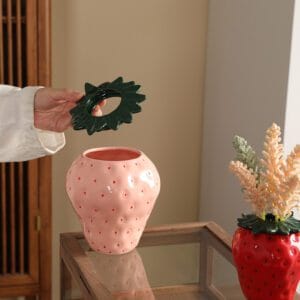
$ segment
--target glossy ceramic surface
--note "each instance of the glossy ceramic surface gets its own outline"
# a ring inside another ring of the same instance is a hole
[[[128,148],[112,147],[108,148],[100,148],[87,150],[75,160],[67,173],[66,188],[69,197],[76,212],[80,219],[85,237],[90,245],[95,251],[107,254],[120,254],[129,252],[136,247],[142,234],[144,228],[153,208],[160,189],[160,180],[159,175],[154,165],[148,157],[140,151]]]
[[[150,287],[148,280],[141,257],[137,251],[134,250],[124,255],[119,255],[111,256],[89,251],[87,255],[95,268],[96,276],[101,279],[101,283],[118,299],[135,299],[154,300],[155,298]]]
[[[294,299],[296,288],[300,278],[300,233],[287,235],[271,234],[254,234],[250,229],[239,228],[235,233],[233,239],[232,250],[234,259],[238,273],[240,284],[247,299],[260,300],[269,300],[267,299],[277,300],[281,299],[288,300]]]
[[[141,111],[140,103],[146,99],[145,95],[136,92],[141,88],[134,81],[124,82],[122,77],[119,77],[112,82],[108,82],[101,84],[98,87],[88,83],[85,84],[85,90],[86,94],[70,112],[72,116],[72,124],[74,129],[77,130],[86,129],[89,135],[99,131],[112,129],[117,130],[119,126],[124,123],[132,123],[132,115]],[[113,111],[107,115],[97,116],[93,115],[92,111],[94,107],[105,99],[108,99],[112,97],[120,97],[121,99],[119,106]]]

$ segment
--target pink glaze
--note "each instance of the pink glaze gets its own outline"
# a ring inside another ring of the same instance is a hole
[[[159,175],[154,165],[148,157],[140,151],[128,148],[111,147],[87,150],[73,162],[67,174],[66,185],[66,189],[69,197],[76,212],[80,219],[85,237],[92,249],[98,252],[109,254],[119,254],[126,253],[134,249],[137,245],[153,208],[160,190],[160,180]]]
[[[114,255],[114,256],[88,251],[87,254],[91,262],[97,277],[100,283],[113,294],[114,298],[112,299],[152,300],[156,300],[152,292],[142,260],[137,250],[134,250],[124,255]]]

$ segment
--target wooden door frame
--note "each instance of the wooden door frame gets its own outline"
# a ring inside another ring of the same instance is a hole
[[[50,300],[51,296],[52,256],[52,166],[51,157],[48,156],[43,158],[38,159],[39,178],[38,179],[38,203],[41,222],[39,238],[39,250],[40,255],[39,259],[41,263],[39,269],[40,281],[39,279],[40,290],[39,294],[41,300]],[[37,19],[38,29],[38,45],[38,85],[47,86],[51,86],[51,0],[44,0],[42,1],[38,1],[37,5],[38,21]]]
[[[39,295],[39,299],[46,300],[51,300],[51,273],[52,251],[51,247],[52,243],[52,216],[51,209],[52,205],[51,184],[51,157],[45,157],[40,159],[32,160],[28,162],[28,176],[30,186],[28,196],[30,203],[28,221],[28,230],[29,234],[28,238],[30,247],[28,251],[30,254],[28,265],[29,270],[28,274],[15,274],[1,278],[0,287],[0,296],[30,296]],[[51,9],[51,0],[25,0],[26,8],[25,25],[26,23],[26,63],[28,67],[26,70],[26,85],[36,85],[49,86],[51,82]],[[9,84],[13,84],[12,79],[12,55],[10,54],[9,59],[10,64],[8,69]],[[3,60],[3,47],[0,45],[0,52],[1,64]],[[0,67],[0,76],[3,80],[3,64]],[[11,21],[7,19],[9,22],[9,34],[12,35]],[[11,1],[7,14],[11,15]],[[1,175],[5,173],[3,169],[5,165],[1,165]],[[21,75],[18,79],[19,85],[22,85]],[[2,37],[2,23],[0,29],[0,37]],[[2,0],[0,0],[0,13],[2,8]],[[12,52],[12,44],[11,42],[9,54]],[[20,6],[18,6],[17,13],[20,13]],[[19,20],[18,26],[22,26]],[[12,162],[10,167],[15,166]],[[23,71],[19,68],[18,72]]]

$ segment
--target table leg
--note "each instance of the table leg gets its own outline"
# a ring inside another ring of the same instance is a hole
[[[72,280],[71,275],[66,266],[62,258],[60,260],[60,299],[62,300],[66,299],[66,294],[69,290],[70,293],[72,286]]]
[[[213,255],[212,250],[206,242],[207,241],[204,241],[200,243],[200,259],[199,282],[202,289],[206,292],[208,292],[210,287],[212,283],[212,273]]]
[[[206,232],[202,233],[203,237],[202,241],[200,243],[200,263],[199,278],[200,282],[199,283],[201,288],[209,298],[210,299],[220,299],[224,300],[226,299],[224,295],[214,286],[213,281],[213,259],[214,261],[213,254],[213,249],[219,249],[215,247],[212,247],[212,242],[211,237],[205,234],[205,233]]]

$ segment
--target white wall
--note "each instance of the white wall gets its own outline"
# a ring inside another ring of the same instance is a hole
[[[289,78],[287,98],[286,113],[285,121],[284,140],[284,144],[286,152],[290,152],[296,144],[300,144],[300,5],[299,1],[295,1],[292,36]]]
[[[283,127],[285,119],[285,112],[292,22],[294,1],[290,0],[222,0],[209,0],[208,40],[206,74],[203,132],[202,169],[200,215],[201,220],[214,220],[224,227],[228,231],[232,233],[236,227],[236,219],[243,212],[249,211],[248,207],[244,200],[237,180],[228,170],[228,164],[235,156],[231,142],[235,134],[243,136],[261,153],[264,133],[273,121]]]
[[[284,144],[285,152],[288,153],[293,149],[296,144],[300,144],[300,5],[299,1],[295,1],[293,23],[292,37],[291,50],[290,62],[289,77],[287,99],[285,120],[284,137]],[[300,218],[300,210],[294,213],[297,218]]]

